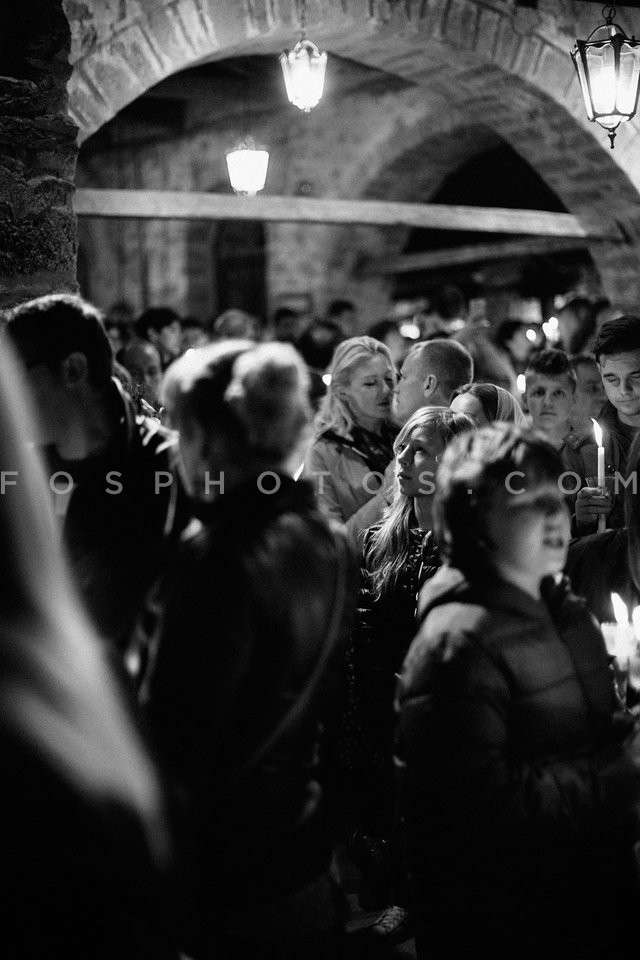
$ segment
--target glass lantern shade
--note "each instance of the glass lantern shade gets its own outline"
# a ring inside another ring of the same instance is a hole
[[[621,122],[626,122],[634,116],[637,108],[640,77],[640,43],[633,36],[630,40],[617,25],[609,21],[595,29],[586,41],[577,40],[571,55],[577,72],[588,118],[597,122],[607,130],[613,147],[616,129]]]
[[[317,105],[321,98],[323,91],[327,58],[326,52],[321,53],[316,45],[305,39],[301,39],[296,45],[292,51],[284,51],[279,58],[282,67],[288,100],[304,112],[308,112]]]
[[[231,185],[236,194],[248,196],[253,196],[265,186],[269,155],[268,150],[258,148],[252,140],[241,143],[226,155],[227,168]]]

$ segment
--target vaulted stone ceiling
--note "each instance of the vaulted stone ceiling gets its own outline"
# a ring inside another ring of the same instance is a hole
[[[320,196],[429,200],[464,160],[504,143],[532,168],[565,209],[577,215],[595,214],[619,224],[628,242],[623,246],[603,244],[591,251],[605,288],[613,300],[640,301],[640,261],[636,247],[640,228],[638,129],[635,119],[621,130],[615,152],[610,152],[604,131],[587,121],[567,53],[577,35],[586,36],[600,19],[600,5],[559,0],[539,0],[526,5],[500,0],[307,0],[308,33],[332,58],[326,99],[310,117],[294,117],[283,101],[275,54],[296,40],[297,0],[88,0],[63,0],[71,24],[73,73],[70,84],[70,114],[78,124],[88,158],[105,139],[104,125],[132,102],[150,118],[156,105],[158,125],[176,125],[167,137],[197,137],[198,126],[218,124],[226,134],[241,124],[239,87],[245,91],[273,150],[287,150],[287,159],[273,175],[270,191],[285,194],[309,187]],[[640,19],[632,4],[619,8],[618,22],[631,34]],[[200,188],[213,189],[224,180],[224,165],[210,156],[210,180]],[[343,236],[336,249],[348,247]]]

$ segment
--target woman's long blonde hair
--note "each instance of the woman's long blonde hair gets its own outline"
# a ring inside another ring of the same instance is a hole
[[[394,483],[392,500],[381,523],[372,535],[365,559],[371,575],[372,597],[377,600],[384,594],[396,588],[400,574],[408,559],[411,545],[410,532],[416,524],[413,498],[403,495],[396,477]],[[444,447],[457,435],[466,431],[476,429],[475,421],[465,414],[457,414],[445,407],[422,407],[414,413],[400,431],[394,442],[394,452],[396,459],[414,429],[431,425]]]
[[[69,578],[51,508],[51,496],[39,458],[26,444],[35,434],[28,394],[22,382],[6,336],[2,336],[0,355],[0,481],[0,575],[2,579],[0,634],[0,703],[3,728],[81,794],[121,801],[139,813],[148,829],[148,840],[161,853],[164,841],[159,788],[154,771],[108,667],[101,644],[84,613]]]
[[[338,395],[338,391],[350,385],[351,379],[356,368],[380,355],[387,359],[392,370],[394,370],[393,361],[389,350],[386,345],[372,337],[364,335],[347,339],[338,345],[327,373],[332,377],[314,422],[314,434],[316,438],[328,430],[350,439],[355,422],[349,407]]]

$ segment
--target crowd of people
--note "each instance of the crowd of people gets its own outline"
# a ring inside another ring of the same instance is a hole
[[[559,341],[516,319],[492,329],[466,319],[459,299],[446,290],[418,322],[363,325],[352,302],[338,299],[318,322],[282,308],[265,329],[256,316],[230,308],[207,325],[162,305],[134,316],[121,305],[104,314],[78,295],[52,294],[18,305],[2,314],[0,364],[0,511],[4,581],[0,652],[1,733],[6,761],[4,904],[6,956],[163,960],[341,960],[378,955],[413,937],[416,960],[475,956],[625,960],[635,946],[634,921],[640,906],[640,713],[599,626],[613,620],[613,592],[631,609],[640,604],[640,319],[571,300],[559,314]],[[353,877],[360,906],[376,916],[349,935]],[[592,417],[603,430],[605,480]]]

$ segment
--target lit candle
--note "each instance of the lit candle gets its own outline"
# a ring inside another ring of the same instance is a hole
[[[603,433],[601,427],[595,419],[591,417],[594,427],[594,434],[597,445],[597,481],[600,492],[604,495],[606,491],[605,482],[605,453],[603,443]],[[603,532],[606,528],[606,518],[604,514],[598,515],[598,532]]]
[[[623,703],[626,703],[626,692],[630,668],[630,662],[637,648],[634,626],[629,622],[629,612],[622,598],[616,593],[611,593],[611,600],[617,623],[602,623],[601,628],[609,655],[614,658],[613,662],[616,684],[619,696]]]

